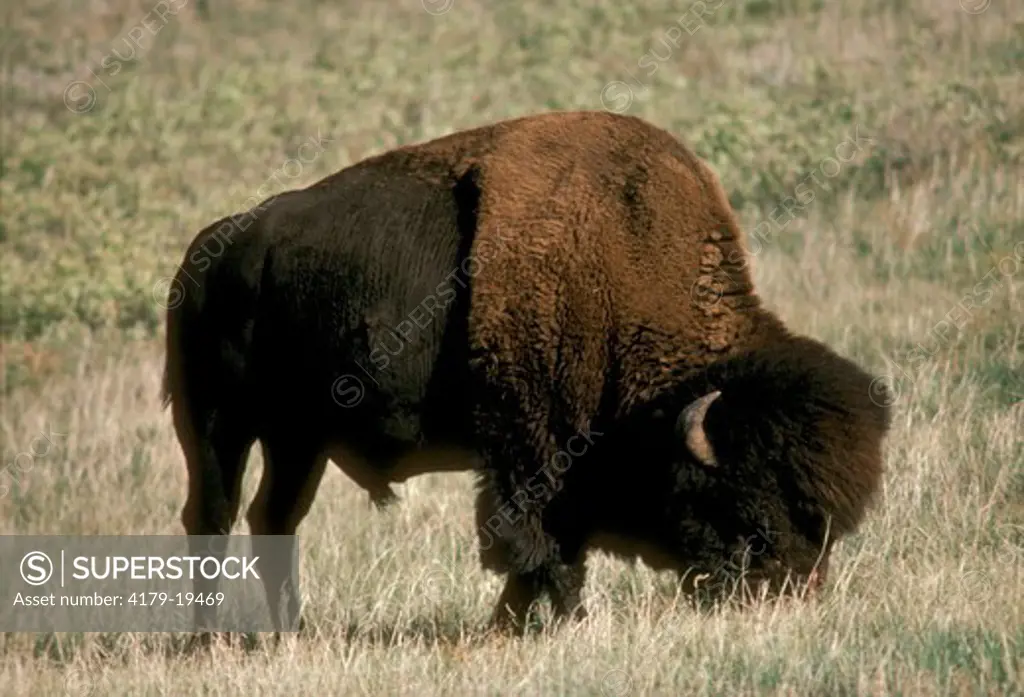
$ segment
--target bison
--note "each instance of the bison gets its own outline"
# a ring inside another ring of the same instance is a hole
[[[749,562],[749,575],[779,589],[785,579],[821,583],[833,543],[859,526],[879,487],[889,414],[870,375],[820,342],[791,334],[754,293],[745,239],[716,174],[673,135],[638,118],[602,112],[562,112],[517,118],[400,148],[361,161],[301,190],[286,192],[209,225],[192,240],[173,282],[168,304],[164,393],[188,467],[188,493],[181,519],[189,536],[228,535],[239,511],[240,483],[250,445],[259,440],[266,462],[258,492],[246,515],[253,535],[293,535],[310,507],[329,458],[383,505],[394,498],[390,484],[424,472],[475,470],[480,554],[484,567],[508,576],[491,621],[521,632],[530,603],[547,593],[558,618],[586,616],[581,597],[588,549],[602,549],[680,572],[691,588],[719,571],[756,537],[763,541]],[[297,594],[273,568],[262,575],[271,609],[292,621],[300,616]]]

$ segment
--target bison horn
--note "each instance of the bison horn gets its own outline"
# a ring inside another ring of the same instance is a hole
[[[684,440],[688,449],[700,462],[709,467],[717,467],[718,463],[704,429],[704,420],[708,409],[713,401],[720,396],[721,392],[716,390],[697,399],[688,405],[681,413],[677,421],[677,431]]]

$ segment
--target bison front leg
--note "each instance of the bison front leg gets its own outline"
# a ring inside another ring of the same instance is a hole
[[[505,586],[501,594],[491,617],[490,625],[492,629],[498,632],[522,636],[526,630],[529,612],[532,605],[540,596],[544,589],[543,579],[538,571],[524,574],[513,573],[508,575]]]
[[[582,593],[585,577],[585,560],[581,546],[571,542],[576,538],[568,530],[548,530],[544,523],[544,511],[550,509],[550,503],[539,496],[542,492],[536,491],[533,499],[521,489],[503,504],[494,487],[485,485],[479,490],[476,506],[481,561],[484,569],[507,574],[506,583],[492,615],[491,627],[499,631],[522,635],[526,628],[530,606],[546,592],[551,598],[556,621],[568,619],[583,620],[587,614],[582,602]]]
[[[492,614],[491,627],[495,630],[521,636],[525,633],[528,623],[530,608],[546,591],[551,598],[556,622],[560,624],[566,621],[581,621],[587,617],[587,612],[582,602],[582,592],[585,576],[583,563],[572,565],[557,562],[544,565],[534,572],[509,574],[503,591]]]
[[[546,568],[547,583],[552,600],[556,620],[561,621],[565,620],[580,621],[584,620],[588,615],[586,608],[583,603],[582,594],[585,581],[585,565],[582,560],[574,564],[555,563],[550,565]]]
[[[520,634],[524,629],[528,608],[542,593],[550,594],[557,618],[586,616],[581,607],[583,564],[577,562],[581,545],[575,544],[574,523],[565,513],[576,509],[566,504],[566,472],[574,457],[584,454],[577,443],[585,429],[572,433],[566,426],[560,436],[551,429],[552,422],[566,422],[566,414],[553,419],[549,394],[539,394],[530,381],[516,378],[517,364],[502,369],[488,363],[476,387],[479,400],[474,409],[474,423],[477,448],[483,460],[480,470],[480,495],[476,503],[483,567],[508,574],[507,582],[491,620],[494,627],[505,629],[512,623]],[[582,416],[572,420],[583,422]]]

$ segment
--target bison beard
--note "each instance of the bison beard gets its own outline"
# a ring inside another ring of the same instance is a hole
[[[397,149],[353,165],[303,190],[278,195],[248,212],[218,221],[196,235],[175,278],[168,310],[165,391],[188,468],[190,489],[181,517],[189,535],[227,534],[235,522],[247,452],[257,439],[265,452],[264,476],[247,516],[253,534],[293,534],[308,511],[329,458],[382,505],[395,497],[389,485],[420,473],[474,469],[478,472],[481,558],[486,567],[509,575],[493,620],[522,629],[529,604],[546,591],[560,617],[581,615],[586,551],[596,547],[646,561],[656,567],[714,576],[755,535],[767,538],[753,571],[773,583],[786,574],[820,579],[833,542],[856,527],[878,488],[888,413],[870,400],[870,376],[817,341],[792,336],[754,293],[743,235],[714,172],[671,135],[634,117],[583,112],[543,114],[504,122]],[[293,621],[299,613],[295,590],[267,574],[268,601]]]

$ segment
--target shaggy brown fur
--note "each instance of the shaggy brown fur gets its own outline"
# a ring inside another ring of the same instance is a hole
[[[392,496],[388,484],[422,472],[473,467],[470,460],[405,463],[404,456],[437,445],[479,454],[481,555],[486,566],[509,574],[494,620],[522,625],[527,606],[543,591],[551,592],[558,615],[579,615],[585,551],[594,544],[673,568],[712,571],[766,524],[774,533],[760,566],[810,575],[809,554],[855,528],[878,486],[887,413],[869,401],[867,375],[817,342],[793,338],[754,294],[744,238],[716,175],[672,135],[638,119],[599,112],[541,114],[478,128],[372,157],[304,189],[276,197],[248,213],[256,219],[217,255],[199,254],[219,230],[239,227],[225,218],[201,232],[187,253],[177,280],[184,291],[181,305],[169,311],[166,390],[189,467],[190,491],[182,519],[191,535],[229,530],[238,511],[238,483],[250,443],[260,438],[269,464],[248,517],[254,533],[292,534],[308,509],[329,455],[381,502]],[[372,375],[365,366],[384,364],[374,346],[429,295],[432,321]],[[328,400],[331,382],[346,373],[365,382],[361,403],[350,409]],[[714,387],[722,393],[682,434],[677,423],[688,405]]]

